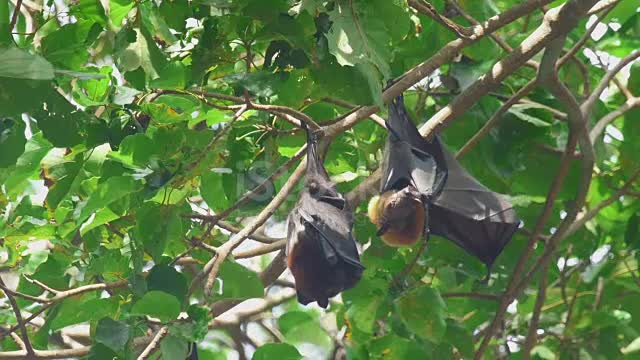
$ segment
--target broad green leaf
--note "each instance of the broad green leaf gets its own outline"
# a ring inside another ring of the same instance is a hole
[[[130,11],[136,4],[134,1],[126,0],[109,0],[109,6],[110,10],[109,14],[112,24],[118,28],[122,25],[122,22],[127,15]]]
[[[117,53],[118,64],[122,71],[128,72],[141,68],[149,79],[155,79],[159,77],[160,70],[166,65],[166,61],[159,52],[159,50],[151,37],[145,32],[135,27],[130,35],[135,41],[129,41],[128,46]]]
[[[56,315],[51,324],[51,330],[55,331],[67,326],[87,322],[96,321],[106,317],[114,316],[118,309],[118,304],[113,299],[105,298],[95,298],[95,296],[85,296],[81,297],[71,297],[64,300],[59,307]]]
[[[96,211],[95,216],[87,223],[83,224],[80,230],[82,235],[84,235],[90,231],[100,226],[108,223],[121,217],[108,208],[104,208]]]
[[[180,302],[176,297],[162,291],[151,291],[146,293],[143,297],[134,304],[131,310],[131,315],[145,315],[157,318],[164,322],[176,319],[180,312]]]
[[[428,359],[426,352],[415,342],[398,336],[394,334],[390,334],[378,338],[374,338],[368,346],[370,359],[382,360],[385,359]]]
[[[28,259],[26,265],[22,269],[22,273],[29,275],[33,274],[37,270],[39,266],[46,262],[49,256],[50,252],[47,248],[46,250],[38,250],[31,252]]]
[[[107,17],[104,8],[99,0],[79,0],[71,9],[71,14],[79,18],[91,20],[99,24],[104,27],[107,25]]]
[[[177,39],[171,32],[167,24],[164,19],[160,14],[154,2],[145,2],[139,3],[138,7],[142,21],[148,32],[154,35],[164,42],[170,45],[174,43]]]
[[[166,265],[155,265],[151,270],[146,278],[147,286],[150,291],[158,290],[172,295],[182,302],[186,296],[188,288],[187,281],[184,275],[175,270],[174,268]]]
[[[93,21],[87,20],[82,20],[75,23],[71,23],[63,26],[58,30],[49,34],[49,35],[42,39],[41,52],[45,58],[55,65],[61,66],[66,68],[80,70],[89,58],[87,46],[94,41],[100,30],[100,26]]]
[[[182,122],[190,120],[191,118],[190,114],[186,113],[179,113],[173,108],[167,105],[163,104],[145,104],[142,108],[146,113],[150,115],[153,121],[162,124],[170,124]]]
[[[637,337],[626,346],[619,350],[624,354],[628,354],[633,353],[640,351],[640,337]]]
[[[105,317],[98,322],[95,335],[95,341],[104,345],[115,352],[120,353],[124,350],[125,346],[129,341],[131,336],[131,329],[129,325],[121,321],[116,321],[109,317]]]
[[[541,358],[541,359],[548,360],[554,360],[557,358],[556,357],[553,351],[547,347],[543,345],[537,345],[531,350],[531,354]]]
[[[232,261],[226,261],[222,263],[214,289],[214,297],[217,299],[221,298],[226,299],[235,299],[240,300],[252,298],[261,298],[264,294],[264,287],[257,273],[248,269],[241,265]]]
[[[100,185],[97,191],[89,196],[87,202],[80,212],[79,219],[83,220],[96,211],[107,206],[112,203],[128,195],[141,189],[141,183],[128,176],[115,176],[108,179]]]
[[[188,350],[189,350],[187,341],[186,340],[172,335],[168,335],[161,341],[160,345],[160,349],[164,359],[183,359],[187,358]]]
[[[4,119],[0,119],[0,153],[3,155],[0,158],[0,168],[5,168],[15,164],[17,160],[25,150],[25,145],[27,141],[24,136],[25,123],[20,119],[11,119],[8,118]]]
[[[539,127],[547,127],[552,125],[544,121],[512,107],[508,110],[511,114],[515,115],[518,119],[522,120]]]
[[[226,208],[230,205],[229,200],[225,194],[222,181],[222,173],[209,172],[201,175],[201,180],[200,191],[207,204],[211,209],[218,210]]]
[[[258,348],[252,357],[252,360],[269,360],[273,359],[284,360],[295,360],[302,359],[302,355],[298,351],[296,348],[291,345],[284,343],[273,343],[271,344],[266,344]]]
[[[46,60],[40,56],[31,54],[23,50],[16,48],[0,48],[0,77],[4,77],[21,79],[44,80],[51,80],[54,76],[54,70],[52,65]]]
[[[9,8],[9,2],[1,2],[0,5],[0,47],[7,46],[11,45],[12,41],[10,33],[11,33],[10,24],[11,15]]]
[[[181,241],[183,235],[182,220],[178,212],[180,210],[173,206],[164,206],[150,202],[146,202],[143,206],[137,213],[136,220],[137,218],[136,234],[138,239],[144,246],[145,251],[152,255],[153,259],[158,263],[168,243],[172,241]]]
[[[429,340],[435,343],[439,343],[443,338],[446,332],[446,306],[439,293],[436,289],[424,285],[410,290],[395,300],[396,308],[402,320],[410,330],[418,336]]]

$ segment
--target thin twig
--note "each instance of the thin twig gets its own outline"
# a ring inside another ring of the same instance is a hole
[[[23,2],[23,0],[17,0],[15,6],[11,19],[11,21],[9,27],[9,32],[12,32],[17,22],[18,16],[19,13]]]
[[[529,325],[528,333],[525,339],[524,345],[522,349],[523,359],[527,360],[531,358],[531,350],[535,345],[537,341],[537,335],[539,320],[540,320],[541,310],[546,298],[546,294],[548,278],[548,272],[549,266],[547,265],[542,270],[536,300]]]
[[[430,17],[435,21],[447,29],[455,33],[459,38],[463,38],[468,39],[472,36],[473,32],[471,30],[459,25],[452,21],[448,18],[439,14],[434,6],[428,2],[424,0],[408,0],[408,4],[420,12]]]
[[[602,93],[608,86],[611,79],[615,76],[626,66],[630,63],[636,60],[640,55],[640,51],[637,50],[621,59],[620,62],[606,73],[589,97],[585,100],[581,106],[582,112],[589,114]]]
[[[167,335],[168,331],[168,326],[162,326],[151,341],[143,351],[138,357],[137,360],[146,360],[159,348],[161,340]]]
[[[22,335],[22,339],[23,343],[27,356],[35,356],[34,350],[31,343],[29,339],[29,335],[22,317],[20,309],[15,299],[9,292],[5,291],[5,295],[10,303],[16,318],[20,331]],[[1,276],[0,279],[0,288],[4,290],[8,289]]]

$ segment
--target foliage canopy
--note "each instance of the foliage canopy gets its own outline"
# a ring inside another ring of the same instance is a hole
[[[593,359],[637,358],[640,348],[640,184],[640,62],[640,17],[637,0],[566,1],[470,0],[330,0],[157,0],[86,0],[68,1],[0,0],[0,295],[0,358],[185,359],[191,342],[197,342],[201,359],[297,359],[301,358],[400,359],[498,358]],[[457,151],[462,164],[489,188],[511,196],[524,225],[494,265],[487,284],[483,265],[448,241],[435,236],[408,275],[396,278],[413,260],[418,248],[386,248],[366,217],[366,201],[377,189],[376,175],[387,130],[380,126],[385,102],[404,91],[410,110],[426,135],[438,131],[450,149]],[[359,284],[332,301],[328,311],[296,303],[289,272],[283,273],[284,221],[301,186],[304,135],[298,126],[302,120],[325,130],[326,169],[355,207],[355,229],[366,270]],[[387,81],[404,77],[385,91]]]

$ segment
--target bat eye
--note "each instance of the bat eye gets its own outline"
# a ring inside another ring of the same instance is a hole
[[[315,182],[310,182],[308,185],[309,192],[312,194],[314,194],[318,192],[319,188],[318,184]]]

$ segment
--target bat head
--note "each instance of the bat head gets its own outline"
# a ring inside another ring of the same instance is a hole
[[[378,226],[378,230],[377,235],[381,237],[384,242],[391,246],[397,247],[402,246],[410,246],[414,244],[423,236],[425,229],[425,205],[419,192],[411,186],[409,186],[399,191],[391,190],[384,193],[371,199],[368,208],[368,215],[372,223]]]

